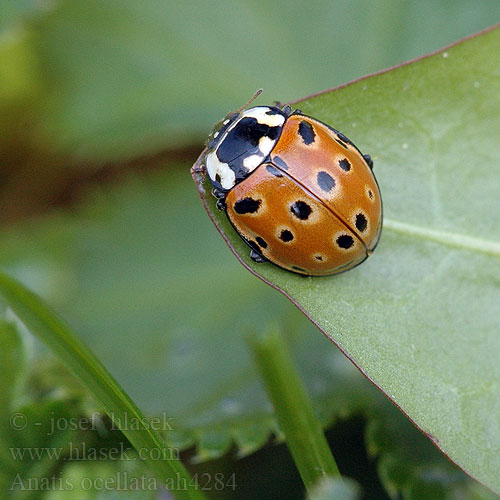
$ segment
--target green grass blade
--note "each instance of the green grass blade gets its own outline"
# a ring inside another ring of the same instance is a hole
[[[95,398],[99,401],[119,429],[122,422],[136,422],[138,429],[131,425],[121,430],[137,450],[143,450],[142,455],[150,457],[156,455],[148,453],[148,450],[165,450],[165,456],[172,456],[163,438],[147,424],[147,420],[140,410],[101,363],[88,348],[71,330],[41,299],[18,282],[0,271],[0,292],[13,310],[33,334],[43,341],[79,378]],[[172,491],[178,500],[202,500],[207,498],[191,484],[191,477],[179,460],[157,460],[150,458],[146,460],[152,473],[160,480],[168,484],[179,484],[183,487]]]
[[[277,330],[273,329],[261,336],[251,338],[250,343],[255,360],[263,379],[270,399],[274,407],[278,421],[285,435],[286,441],[306,488],[310,490],[313,485],[326,476],[341,477],[323,432],[322,427],[315,414],[305,389],[295,369],[289,353],[283,339]]]

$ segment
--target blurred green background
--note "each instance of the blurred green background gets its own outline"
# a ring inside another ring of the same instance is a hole
[[[223,498],[303,498],[302,487],[285,448],[268,445],[256,454],[276,429],[269,404],[258,381],[243,338],[277,321],[285,332],[317,410],[339,452],[336,457],[343,472],[361,482],[367,498],[388,498],[384,488],[408,498],[439,498],[456,487],[468,492],[476,487],[450,464],[343,358],[337,350],[282,297],[242,269],[208,221],[188,172],[214,122],[249,99],[257,88],[265,88],[259,103],[294,100],[426,53],[500,21],[500,3],[496,0],[345,0],[305,2],[226,1],[194,2],[107,0],[85,1],[0,0],[0,264],[39,293],[69,321],[147,414],[167,412],[175,419],[176,441],[194,461],[211,459],[206,470],[237,470],[240,490]],[[41,400],[74,397],[73,381],[48,354],[24,335],[29,354],[22,404],[40,404]],[[393,463],[406,456],[418,461],[419,472],[399,470]],[[79,411],[85,413],[96,407],[78,390]],[[402,484],[424,484],[431,497]],[[439,475],[424,475],[427,470],[439,470]]]

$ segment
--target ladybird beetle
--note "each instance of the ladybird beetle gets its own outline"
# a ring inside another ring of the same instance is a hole
[[[382,224],[382,203],[379,189],[372,171],[373,163],[369,155],[365,155],[342,133],[316,119],[286,105],[282,108],[274,106],[259,106],[229,114],[225,119],[215,126],[209,138],[203,162],[213,187],[212,193],[217,199],[217,207],[225,212],[230,222],[241,238],[249,245],[251,258],[258,263],[268,261],[291,272],[312,276],[332,275],[352,268],[364,261],[373,251],[379,240]]]

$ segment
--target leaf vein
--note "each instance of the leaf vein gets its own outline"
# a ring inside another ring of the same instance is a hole
[[[407,235],[413,237],[419,237],[445,245],[460,249],[473,251],[500,258],[500,243],[479,238],[472,237],[457,233],[453,233],[436,230],[389,219],[384,219],[384,229]]]

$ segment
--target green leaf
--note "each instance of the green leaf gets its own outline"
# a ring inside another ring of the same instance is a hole
[[[24,380],[26,368],[24,346],[17,328],[20,324],[0,318],[0,364],[2,368],[0,375],[0,491],[10,492],[9,498],[24,500],[39,498],[40,492],[46,492],[44,497],[53,500],[66,498],[70,493],[73,498],[110,500],[118,497],[116,491],[127,488],[127,498],[134,500],[153,500],[164,487],[148,471],[145,463],[132,451],[127,450],[126,455],[117,458],[118,445],[107,450],[104,436],[82,432],[89,427],[82,418],[81,400],[72,394],[64,399],[55,400],[51,398],[38,400],[19,405],[21,384]],[[112,461],[104,461],[103,457],[113,457]],[[52,391],[56,387],[52,380]],[[24,393],[24,400],[30,398]],[[69,375],[63,374],[67,381]]]
[[[21,338],[14,323],[5,319],[0,313],[0,344],[2,347],[0,351],[0,367],[2,367],[0,374],[0,428],[3,423],[5,418],[9,415],[12,408],[21,391],[21,385],[25,377],[26,359],[24,348]]]
[[[31,332],[47,344],[56,355],[60,357],[82,382],[93,396],[102,404],[111,419],[130,441],[137,451],[145,453],[145,460],[153,474],[161,480],[181,480],[189,483],[191,478],[182,463],[172,460],[160,460],[153,458],[153,452],[168,452],[169,448],[164,440],[148,422],[137,406],[90,350],[57,315],[48,308],[41,299],[18,282],[0,271],[0,292],[11,308]],[[189,485],[186,489],[176,489],[174,495],[180,499],[192,500],[196,499],[203,500],[205,497],[203,493]]]
[[[29,48],[41,67],[44,90],[34,113],[33,106],[23,115],[38,131],[37,139],[50,149],[86,161],[125,158],[170,147],[178,148],[204,139],[208,128],[221,115],[240,106],[257,88],[264,87],[268,100],[283,100],[316,91],[412,57],[484,27],[500,16],[500,7],[496,0],[446,0],[438,4],[433,0],[382,0],[375,3],[370,0],[320,0],[311,5],[298,0],[290,0],[285,10],[281,4],[247,0],[236,4],[230,0],[167,2],[149,0],[138,3],[132,0],[36,2],[32,0],[3,0],[1,19],[10,25],[16,20],[34,34]],[[52,7],[39,23],[22,23],[30,11]]]
[[[130,453],[126,461],[84,461],[77,463],[71,463],[64,468],[64,476],[58,478],[59,482],[54,482],[55,486],[45,495],[44,500],[66,500],[70,495],[73,500],[116,500],[125,498],[124,493],[126,491],[126,498],[132,500],[155,500],[165,491],[154,477],[149,474],[143,462],[135,455]]]
[[[327,278],[305,279],[268,264],[256,265],[249,259],[247,247],[234,232],[223,214],[217,211],[207,183],[195,174],[196,181],[213,220],[245,266],[291,299],[375,383],[454,462],[495,491],[500,492],[500,427],[498,417],[500,410],[499,316],[500,292],[500,220],[499,177],[500,83],[498,59],[490,55],[500,52],[500,29],[494,29],[427,57],[298,103],[299,108],[343,131],[373,157],[385,207],[385,224],[379,248],[365,264],[347,273]]]
[[[359,414],[385,420],[387,426],[399,429],[398,434],[380,444],[373,451],[379,458],[385,454],[418,452],[439,465],[442,477],[457,476],[463,489],[473,482],[449,463],[356,369],[310,322],[282,296],[246,272],[231,255],[204,213],[188,173],[188,168],[166,170],[141,178],[132,177],[104,192],[96,191],[80,207],[5,229],[0,236],[0,261],[10,272],[44,296],[67,319],[146,414],[169,417],[173,430],[166,432],[169,445],[183,449],[196,445],[197,457],[212,457],[227,450],[226,446],[215,445],[214,435],[221,444],[232,438],[238,447],[237,454],[243,456],[257,450],[275,435],[282,441],[282,434],[254,369],[244,340],[248,333],[271,323],[278,323],[287,335],[287,341],[323,427],[334,425],[335,421]],[[74,381],[40,349],[36,349],[37,359],[32,387],[43,394],[81,395]],[[91,412],[102,408],[89,405]],[[221,311],[221,303],[231,305]]]
[[[35,403],[26,403],[27,397],[22,390],[25,386],[27,357],[22,339],[18,329],[19,324],[0,315],[0,365],[2,369],[0,373],[0,492],[9,491],[18,499],[30,499],[36,496],[36,489],[30,491],[27,483],[33,484],[48,480],[57,467],[60,456],[67,447],[69,441],[76,438],[77,434],[74,429],[67,428],[60,432],[55,432],[51,424],[56,421],[69,422],[78,418],[78,405],[52,400],[46,400]],[[19,404],[24,399],[24,404]]]
[[[499,497],[460,473],[452,463],[436,452],[436,449],[429,440],[425,440],[420,432],[406,419],[396,417],[397,409],[393,406],[381,406],[377,412],[371,412],[365,431],[365,440],[368,453],[373,457],[377,457],[377,467],[381,481],[387,491],[391,496],[395,497],[401,492],[404,500],[455,500],[459,498],[493,500]]]
[[[76,422],[79,417],[77,412],[78,408],[62,401],[52,400],[46,400],[19,407],[12,414],[13,418],[11,426],[10,441],[6,450],[10,460],[2,460],[2,471],[7,473],[5,478],[6,490],[10,491],[14,498],[21,500],[34,500],[41,489],[39,485],[49,481],[60,465],[71,444],[79,443],[77,431],[69,426],[58,432],[54,432],[53,422]]]
[[[11,472],[15,464],[12,463],[12,458],[9,452],[9,448],[15,441],[12,435],[12,429],[18,418],[21,428],[23,424],[23,416],[13,417],[12,412],[15,403],[14,402],[20,391],[20,386],[25,374],[25,358],[24,347],[15,325],[5,319],[4,314],[0,314],[0,344],[2,348],[0,351],[0,365],[2,369],[0,372],[0,465],[0,491],[4,491],[8,488],[11,477]]]
[[[10,29],[14,29],[18,28],[28,21],[38,17],[40,13],[51,8],[52,4],[49,2],[40,2],[36,0],[4,0],[0,7],[1,11],[0,22],[0,33],[3,34]]]

